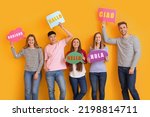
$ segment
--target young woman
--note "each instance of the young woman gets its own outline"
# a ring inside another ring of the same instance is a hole
[[[99,87],[100,95],[99,99],[101,100],[104,100],[105,96],[105,87],[107,75],[105,63],[106,60],[107,62],[108,58],[109,57],[105,57],[105,60],[103,61],[91,63],[89,77],[90,77],[90,81],[92,88],[92,99],[95,100],[97,99],[97,91]],[[101,35],[101,34],[102,33],[98,32],[96,33],[95,33],[93,41],[93,46],[90,51],[101,50],[107,51],[108,53],[108,49],[103,42]],[[90,63],[90,61],[88,58],[88,62]]]
[[[13,54],[15,58],[19,58],[23,56],[24,56],[26,61],[24,74],[25,88],[25,99],[27,100],[34,99],[32,100],[37,100],[38,98],[38,91],[41,78],[41,70],[43,63],[43,54],[42,49],[38,46],[35,36],[33,34],[29,34],[27,37],[25,46],[24,47],[21,52],[20,52],[17,54],[14,47],[13,43],[11,41],[11,49]]]
[[[69,52],[67,53],[74,52],[78,52],[83,55],[82,60],[83,58],[84,63],[78,62],[80,63],[74,64],[68,64],[67,62],[67,64],[69,68],[70,73],[69,74],[69,79],[72,87],[73,93],[73,99],[76,100],[81,100],[83,98],[87,91],[87,87],[85,75],[86,72],[84,64],[87,63],[87,57],[86,53],[81,47],[81,43],[79,39],[78,38],[74,38],[71,43],[71,48]],[[80,91],[79,92],[78,86],[80,87]]]

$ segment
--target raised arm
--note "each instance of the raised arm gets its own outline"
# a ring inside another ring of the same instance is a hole
[[[21,51],[17,54],[15,49],[14,46],[13,42],[10,42],[11,49],[12,53],[15,58],[21,58],[19,57],[23,56],[24,52],[23,50]]]
[[[111,39],[113,38],[110,39],[107,35],[106,31],[106,27],[105,23],[102,23],[102,34],[105,42],[111,44],[116,44],[117,43],[117,39]]]
[[[64,31],[67,35],[66,39],[65,37],[66,45],[73,37],[72,33],[70,33],[60,22],[59,27],[60,25],[61,29],[65,30]]]

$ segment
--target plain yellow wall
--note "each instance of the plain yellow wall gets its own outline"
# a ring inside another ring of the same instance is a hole
[[[21,0],[2,0],[0,6],[0,99],[24,99],[24,80],[23,76],[24,72],[24,58],[18,59],[14,59],[11,52],[9,43],[6,39],[6,35],[13,29],[20,27],[24,29],[26,37],[30,32],[36,35],[39,44],[43,49],[49,42],[47,36],[47,32],[51,30],[46,21],[46,16],[58,10],[61,11],[66,21],[64,25],[69,31],[73,33],[74,37],[81,39],[83,49],[84,49],[88,52],[94,33],[101,30],[101,23],[98,19],[97,11],[99,7],[110,8],[117,10],[117,16],[116,23],[107,23],[107,32],[110,37],[116,37],[120,36],[117,27],[117,22],[124,20],[128,23],[129,33],[134,34],[139,37],[141,44],[142,55],[138,63],[137,68],[137,79],[136,86],[139,92],[141,99],[145,100],[150,99],[150,92],[149,94],[150,86],[149,70],[150,62],[150,54],[148,54],[150,49],[149,42],[150,44],[150,30],[149,32],[150,22],[149,24],[150,19],[148,11],[150,10],[148,0],[139,1],[137,0]],[[117,73],[117,54],[116,47],[112,45],[108,45],[109,51],[109,61],[107,64],[107,68],[108,74],[106,88],[106,100],[117,100],[122,99],[121,91]],[[43,71],[43,75],[40,86],[39,93],[39,99],[48,99],[48,91],[45,76],[44,69]],[[72,99],[72,92],[70,84],[68,78],[68,72],[66,69],[65,73],[65,77],[67,86],[67,94],[66,99]],[[89,69],[89,64],[86,65],[87,71],[87,77],[88,91],[84,99],[91,99],[91,89],[88,75]],[[25,40],[22,40],[14,44],[17,52],[21,50],[25,43]],[[65,33],[58,27],[54,28],[57,33],[57,38],[59,39],[65,37]],[[56,94],[57,100],[59,95],[58,87],[56,85]],[[69,43],[65,51],[68,51],[70,47],[70,43]]]

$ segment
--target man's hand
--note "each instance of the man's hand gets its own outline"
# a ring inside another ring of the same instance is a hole
[[[106,22],[102,22],[102,27],[103,29],[106,25]]]
[[[129,70],[129,74],[134,74],[134,68],[130,68]]]
[[[59,25],[61,28],[65,28],[64,27],[62,23],[59,23]]]
[[[48,70],[47,66],[44,66],[44,67],[45,72],[49,71]]]

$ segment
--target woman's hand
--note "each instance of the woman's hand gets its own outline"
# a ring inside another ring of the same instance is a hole
[[[88,63],[90,63],[90,58],[87,58]]]
[[[85,60],[85,58],[83,54],[82,55],[82,60]]]
[[[10,42],[10,46],[14,48],[14,43],[12,42]]]
[[[105,58],[105,61],[108,61],[109,60],[107,55]]]
[[[33,80],[37,80],[38,78],[38,74],[40,73],[37,72],[35,73],[33,78],[35,79]]]

